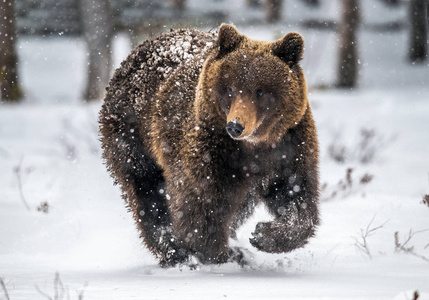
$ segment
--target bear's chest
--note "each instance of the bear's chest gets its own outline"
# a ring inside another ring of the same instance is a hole
[[[287,177],[294,173],[294,162],[296,161],[297,151],[294,146],[290,146],[283,144],[261,149],[253,149],[245,151],[244,150],[243,159],[239,161],[239,167],[243,177],[259,184],[264,185],[264,182],[277,178],[282,178]]]

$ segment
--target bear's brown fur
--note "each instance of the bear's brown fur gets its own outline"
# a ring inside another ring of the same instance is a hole
[[[304,75],[299,65],[303,51],[303,40],[299,34],[289,33],[281,40],[272,43],[252,40],[241,34],[232,25],[222,25],[217,33],[206,33],[194,30],[179,30],[164,34],[137,47],[116,71],[110,83],[100,115],[102,144],[107,165],[117,183],[121,185],[124,196],[133,214],[145,244],[159,258],[161,265],[170,266],[187,261],[190,255],[196,256],[202,263],[222,263],[240,256],[228,246],[228,240],[245,219],[252,213],[255,204],[262,201],[275,218],[272,222],[258,223],[250,241],[259,250],[274,253],[287,252],[306,244],[318,224],[318,147],[316,131],[307,96]]]

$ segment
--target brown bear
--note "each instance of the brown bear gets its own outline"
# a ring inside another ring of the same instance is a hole
[[[136,48],[115,72],[109,86],[99,117],[102,145],[107,166],[115,180],[121,187],[127,204],[132,212],[144,243],[159,260],[162,266],[171,266],[188,261],[192,255],[202,263],[222,263],[242,257],[240,251],[229,247],[229,238],[235,236],[235,231],[252,212],[255,205],[262,201],[275,219],[271,222],[258,223],[250,241],[253,246],[262,251],[273,253],[287,252],[305,245],[319,223],[318,202],[318,146],[316,130],[307,96],[304,74],[299,64],[302,58],[304,46],[302,37],[296,33],[289,33],[283,39],[273,42],[256,41],[240,34],[234,26],[223,24],[217,34],[188,29],[175,30],[145,42]]]

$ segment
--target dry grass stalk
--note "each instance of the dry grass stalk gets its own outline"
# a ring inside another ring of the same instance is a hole
[[[424,195],[422,203],[427,206],[429,207],[429,194],[425,195]]]
[[[48,294],[44,292],[36,285],[36,289],[39,293],[41,295],[47,299],[50,300],[63,300],[65,299],[70,300],[70,297],[68,289],[66,288],[60,278],[60,276],[58,272],[55,273],[54,284],[54,297],[52,297]],[[85,284],[78,294],[78,300],[83,300],[85,288],[87,287],[87,284]]]
[[[83,300],[84,293],[86,286],[87,288],[87,282],[83,287],[79,293],[78,298],[78,300]]]
[[[3,279],[1,277],[0,279],[0,285],[2,288],[6,300],[10,300],[6,286],[6,284],[5,284]]]
[[[22,174],[22,165],[24,157],[25,156],[22,156],[18,165],[14,168],[14,172],[17,178],[19,192],[21,200],[28,211],[32,210],[31,209],[26,200],[23,190],[21,172]]]
[[[54,296],[53,298],[49,296],[49,295],[45,293],[36,285],[36,290],[44,297],[50,300],[60,300],[64,299],[66,290],[60,278],[60,276],[58,272],[55,273],[54,284]],[[67,299],[71,298],[68,295]]]
[[[372,260],[372,256],[370,250],[368,246],[368,238],[385,225],[388,221],[387,221],[380,225],[376,227],[371,227],[375,217],[375,215],[371,220],[368,225],[365,229],[360,228],[360,237],[358,238],[354,238],[355,242],[355,247],[361,252],[365,254]]]
[[[366,185],[372,181],[373,176],[369,174],[364,174],[360,179],[356,181],[353,177],[353,168],[347,168],[345,178],[340,180],[336,185],[332,186],[328,186],[328,184],[324,183],[321,188],[322,198],[321,196],[322,201],[326,201],[331,200],[337,197],[345,198],[360,191]]]
[[[356,145],[346,146],[337,133],[332,143],[328,147],[328,153],[331,158],[338,163],[342,164],[348,161],[356,161],[362,164],[367,164],[373,162],[378,155],[380,151],[382,151],[385,146],[394,139],[394,137],[386,138],[378,133],[375,129],[361,128],[360,133],[359,141]]]
[[[413,232],[411,228],[404,242],[400,242],[399,239],[399,233],[397,230],[394,234],[395,252],[401,252],[409,254],[421,259],[427,262],[429,262],[429,258],[426,257],[422,255],[416,253],[414,249],[414,246],[409,246],[408,244],[414,236],[416,234],[417,234],[428,231],[429,230],[424,230]]]

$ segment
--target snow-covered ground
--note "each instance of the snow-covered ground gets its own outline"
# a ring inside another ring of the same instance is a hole
[[[23,103],[15,105],[0,104],[0,276],[4,281],[10,299],[47,299],[46,294],[53,298],[61,285],[54,282],[56,271],[71,299],[76,299],[83,290],[83,299],[404,299],[412,299],[413,291],[418,291],[421,299],[429,299],[429,207],[422,203],[423,194],[429,194],[429,61],[421,65],[408,65],[405,55],[407,40],[406,31],[386,33],[361,31],[359,43],[362,52],[360,87],[353,92],[329,89],[316,89],[315,86],[328,86],[335,81],[336,36],[333,32],[304,30],[292,25],[285,29],[277,25],[238,28],[252,38],[268,40],[292,30],[302,32],[306,42],[306,51],[303,63],[309,84],[310,97],[319,132],[321,155],[321,182],[327,184],[321,206],[322,223],[316,236],[307,247],[285,255],[272,255],[256,251],[247,240],[257,220],[269,218],[262,206],[238,233],[239,245],[248,249],[252,261],[249,266],[242,268],[232,263],[219,266],[202,266],[196,270],[185,268],[161,269],[140,242],[130,214],[125,210],[118,186],[114,187],[100,157],[97,118],[101,103],[84,104],[81,99],[85,78],[85,47],[81,40],[70,38],[52,38],[45,40],[26,37],[19,41],[20,70],[27,97]],[[114,51],[116,66],[129,51],[127,37],[121,35],[115,39]],[[337,184],[341,180],[346,183],[346,172],[351,167],[351,184]],[[42,203],[47,203],[48,213],[37,211]],[[366,175],[372,177],[369,183],[361,184],[360,179]],[[0,299],[7,298],[0,286]],[[395,247],[395,232],[399,245]]]

